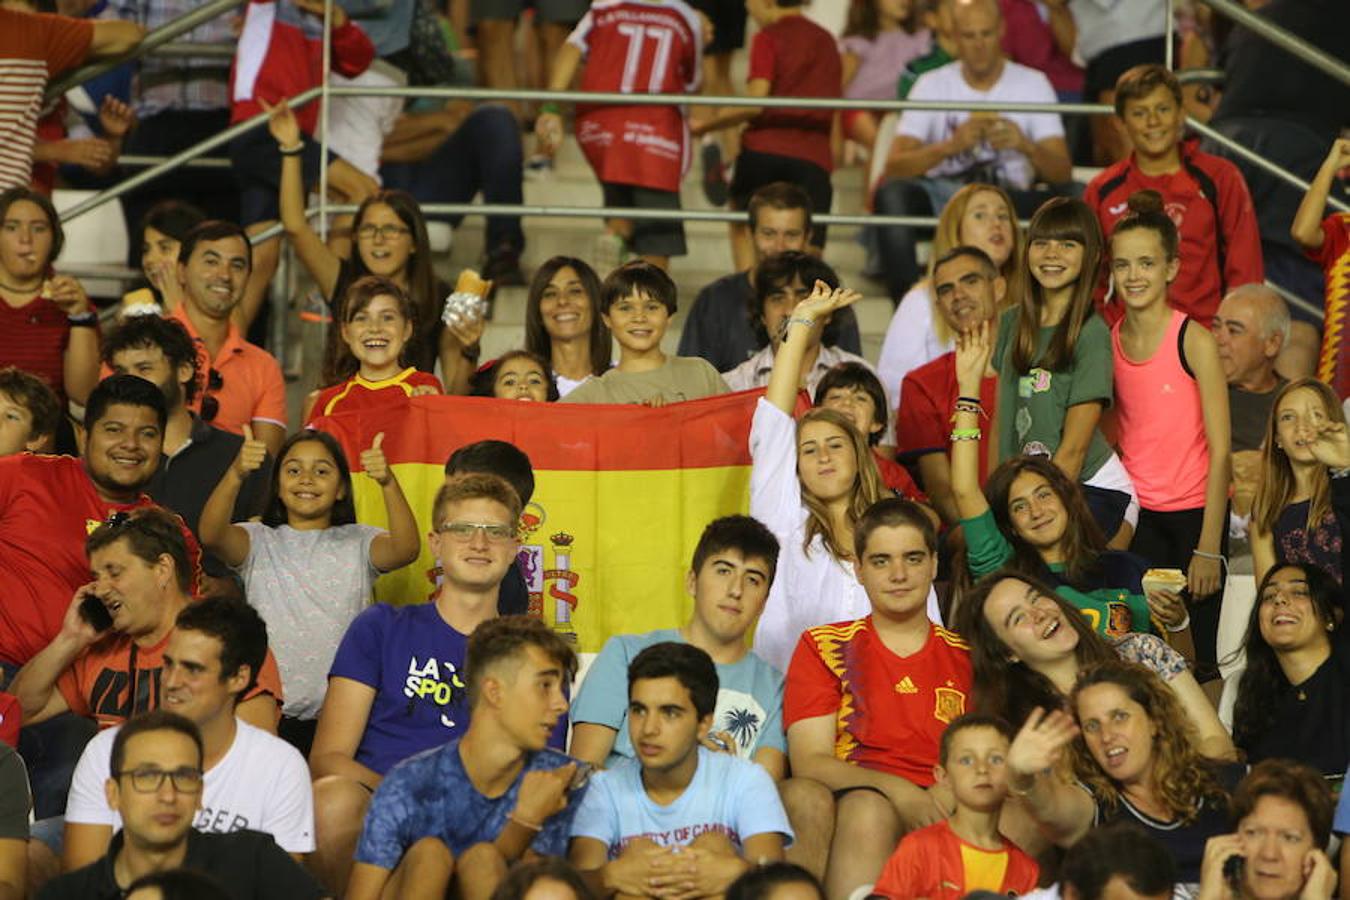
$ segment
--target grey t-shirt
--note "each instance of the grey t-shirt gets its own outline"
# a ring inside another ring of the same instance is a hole
[[[370,562],[370,545],[381,529],[366,525],[352,524],[301,532],[286,525],[273,527],[251,522],[239,524],[251,535],[250,553],[238,570],[243,579],[247,597],[268,624],[269,645],[278,663],[285,694],[284,715],[308,719],[317,717],[326,691],[327,675],[338,646],[352,620],[371,602],[374,582],[379,573]]]
[[[567,395],[563,402],[593,403],[640,404],[659,395],[668,403],[692,400],[728,392],[727,385],[718,372],[707,362],[700,358],[669,356],[664,364],[656,369],[633,373],[612,369],[600,377],[591,379]]]

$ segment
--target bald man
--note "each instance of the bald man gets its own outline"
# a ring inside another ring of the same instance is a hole
[[[1239,516],[1248,514],[1259,469],[1260,451],[1275,397],[1285,381],[1276,370],[1276,360],[1288,341],[1291,324],[1289,311],[1283,299],[1273,290],[1261,284],[1247,284],[1230,291],[1220,305],[1212,324],[1221,364],[1228,384],[1233,457],[1234,507]]]
[[[893,215],[938,215],[954,193],[970,181],[992,182],[1009,190],[1020,215],[1029,215],[1055,192],[1035,189],[1036,184],[1063,185],[1071,180],[1071,163],[1060,117],[1054,113],[1009,113],[1001,116],[990,112],[908,110],[902,114],[886,165],[886,180],[875,194],[876,211]],[[1045,74],[1006,59],[1002,47],[1004,24],[997,0],[946,0],[950,7],[956,60],[919,76],[907,99],[918,101],[1021,102],[1056,103],[1056,94]],[[920,276],[915,254],[916,232],[911,228],[882,228],[882,258],[889,290],[897,301]]]

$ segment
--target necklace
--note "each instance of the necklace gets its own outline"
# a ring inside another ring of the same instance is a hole
[[[0,289],[14,293],[27,294],[41,289],[41,281],[35,288],[28,288],[18,287],[8,284],[4,281],[0,281]]]

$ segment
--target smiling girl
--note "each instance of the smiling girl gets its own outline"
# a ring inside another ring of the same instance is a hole
[[[1114,547],[1128,539],[1135,501],[1129,476],[1097,428],[1104,408],[1112,400],[1112,377],[1109,329],[1093,309],[1092,297],[1100,266],[1103,243],[1097,220],[1082,202],[1059,197],[1044,204],[1033,217],[1028,233],[1025,257],[1017,272],[1013,291],[1021,302],[1001,316],[991,365],[999,373],[998,418],[998,460],[1024,455],[1049,456],[1068,478],[1081,484],[1093,517]]]
[[[1261,473],[1253,503],[1250,529],[1255,578],[1259,582],[1278,560],[1318,566],[1343,584],[1346,569],[1347,537],[1350,533],[1350,477],[1350,444],[1341,402],[1329,386],[1313,378],[1289,382],[1275,397],[1262,448]]]
[[[265,618],[287,694],[279,734],[307,754],[325,694],[328,668],[348,625],[371,600],[375,578],[415,561],[420,548],[419,528],[397,479],[382,450],[383,433],[376,435],[371,447],[361,453],[361,468],[380,486],[390,530],[356,523],[350,470],[339,443],[327,433],[305,429],[288,438],[277,455],[261,522],[230,523],[236,497],[247,477],[265,462],[266,450],[245,425],[245,443],[203,509],[198,527],[202,543],[242,575],[247,598]]]
[[[376,408],[385,405],[395,396],[407,397],[441,393],[440,381],[433,375],[405,364],[407,344],[414,331],[415,311],[406,294],[390,280],[376,276],[365,276],[352,284],[343,301],[344,318],[340,331],[345,350],[335,364],[335,374],[344,379],[319,391],[304,413],[305,420],[351,410]]]
[[[1222,560],[1226,538],[1230,445],[1227,387],[1213,334],[1168,304],[1168,288],[1180,269],[1177,228],[1162,210],[1161,196],[1145,190],[1130,197],[1132,214],[1119,222],[1111,238],[1111,264],[1114,288],[1125,308],[1125,317],[1111,329],[1121,457],[1138,493],[1141,509],[1131,549],[1157,567],[1176,568],[1186,572],[1198,661],[1214,663],[1219,604],[1213,598],[1223,587]]]
[[[516,350],[504,354],[496,360],[480,369],[474,376],[472,395],[494,397],[502,399],[537,402],[548,402],[559,400],[558,388],[554,377],[542,358],[527,350]]]
[[[753,650],[761,657],[785,672],[802,631],[812,626],[863,617],[872,610],[868,597],[853,571],[854,528],[865,510],[886,495],[866,438],[848,415],[830,407],[814,407],[794,423],[793,415],[809,336],[830,314],[855,302],[861,294],[816,281],[811,294],[796,305],[788,318],[764,397],[757,401],[750,432],[751,470],[750,513],[773,532],[781,544],[777,573],[756,629]],[[936,596],[929,590],[928,617],[938,622]]]

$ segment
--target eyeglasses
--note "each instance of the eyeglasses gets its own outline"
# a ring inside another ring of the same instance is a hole
[[[516,530],[514,526],[502,524],[489,524],[454,521],[442,524],[437,530],[459,543],[466,543],[474,539],[477,534],[482,533],[490,543],[503,543],[516,539]]]
[[[223,386],[223,377],[217,369],[211,368],[208,375],[207,388],[208,393],[203,397],[200,410],[202,420],[209,423],[215,419],[219,413],[220,403],[219,399],[209,392],[222,390]]]
[[[400,225],[386,224],[378,226],[371,224],[364,224],[357,229],[358,238],[366,240],[373,240],[377,235],[387,241],[409,234],[409,228]]]
[[[182,768],[171,771],[154,768],[142,768],[114,773],[116,777],[129,776],[134,790],[139,793],[150,794],[160,791],[166,777],[170,780],[174,790],[181,794],[196,794],[202,790],[204,778],[203,771],[195,768]]]

